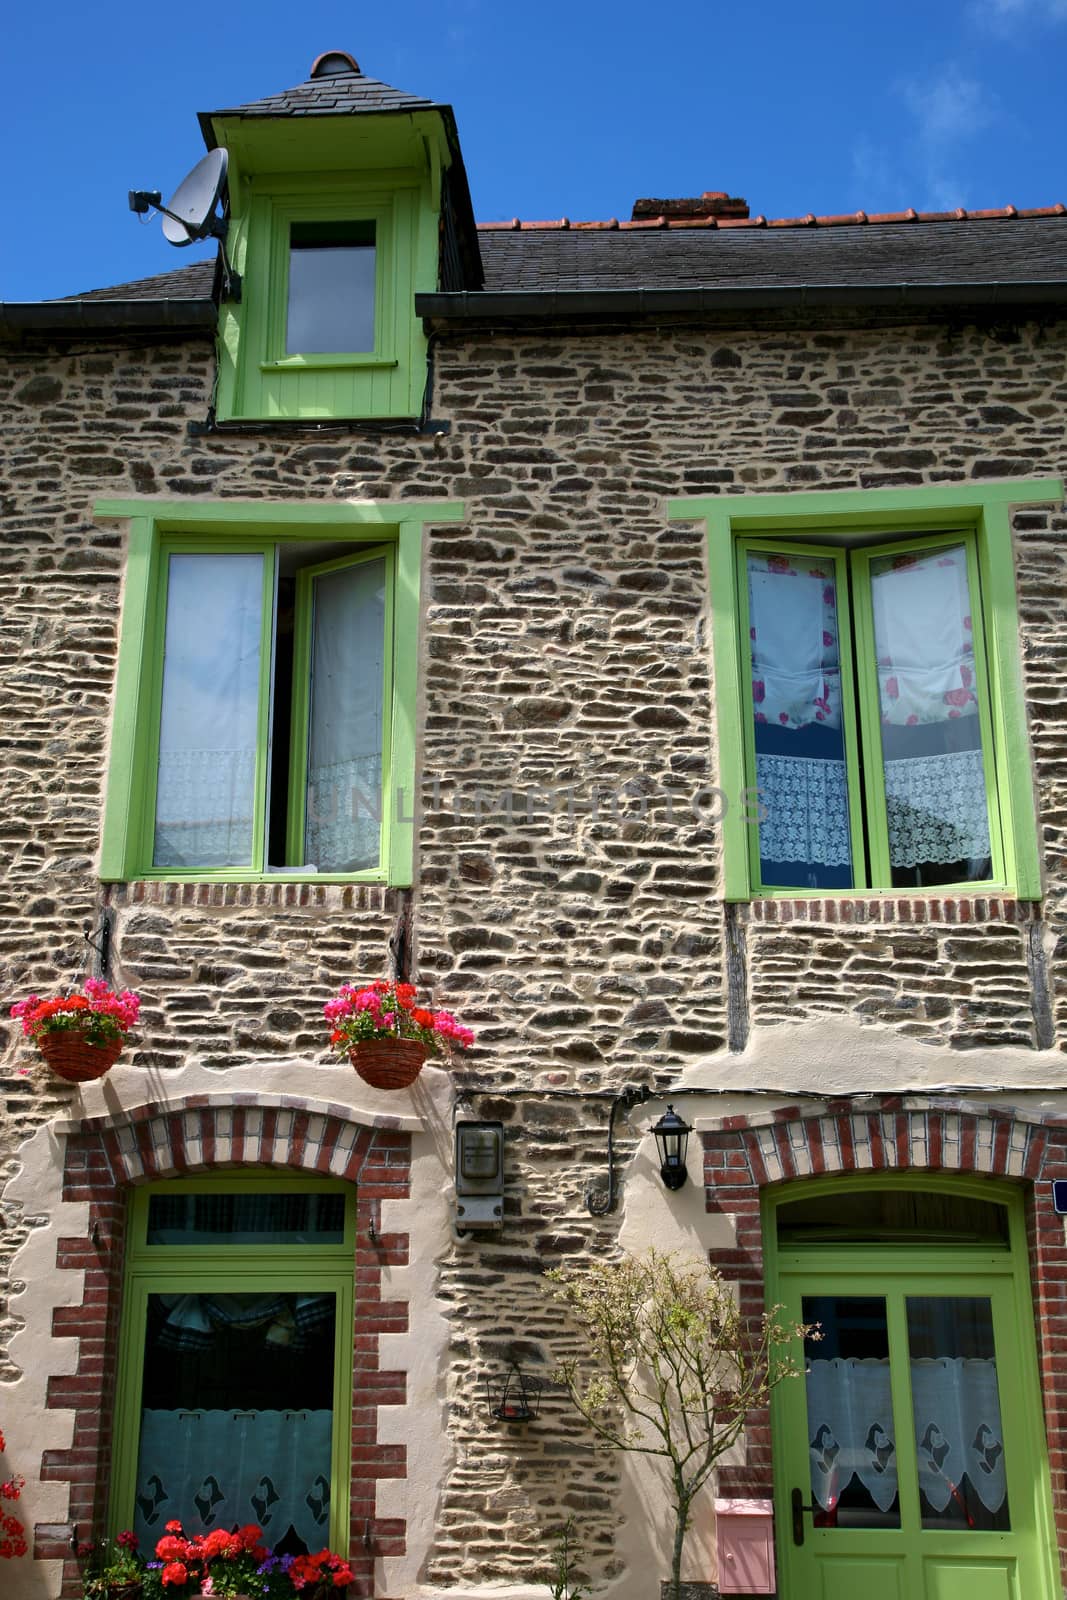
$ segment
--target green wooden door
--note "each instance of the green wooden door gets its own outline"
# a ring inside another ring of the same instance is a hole
[[[819,1338],[806,1340],[802,1378],[780,1385],[775,1406],[776,1511],[781,1600],[1053,1600],[1054,1558],[1048,1531],[1047,1468],[1029,1301],[1011,1249],[904,1247],[895,1243],[782,1250],[777,1262],[778,1296],[793,1319],[819,1325]]]

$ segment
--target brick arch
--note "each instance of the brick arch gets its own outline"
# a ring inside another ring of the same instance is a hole
[[[41,1480],[69,1483],[69,1518],[85,1539],[106,1509],[111,1465],[111,1427],[121,1315],[127,1193],[131,1185],[193,1173],[256,1165],[346,1179],[357,1184],[357,1222],[353,1274],[358,1285],[352,1357],[358,1380],[354,1391],[352,1432],[363,1441],[353,1455],[350,1530],[351,1561],[360,1593],[372,1593],[374,1558],[403,1553],[406,1521],[376,1517],[377,1480],[406,1476],[405,1447],[379,1442],[377,1407],[405,1404],[406,1373],[382,1368],[379,1355],[380,1334],[408,1331],[408,1305],[382,1299],[382,1269],[408,1264],[409,1234],[380,1232],[380,1203],[410,1198],[411,1135],[400,1127],[356,1123],[342,1107],[265,1100],[240,1103],[222,1096],[194,1096],[168,1105],[153,1104],[67,1125],[62,1199],[88,1205],[87,1234],[57,1240],[57,1270],[85,1274],[81,1303],[69,1304],[62,1290],[52,1312],[52,1333],[61,1340],[79,1340],[78,1364],[71,1374],[69,1360],[58,1359],[47,1385],[46,1407],[75,1412],[72,1447],[43,1452]],[[78,1568],[59,1529],[36,1528],[35,1557],[65,1561],[62,1595],[70,1600],[82,1593]]]
[[[116,1183],[126,1185],[222,1167],[248,1165],[283,1168],[356,1181],[370,1152],[395,1138],[406,1149],[409,1137],[397,1129],[356,1122],[341,1108],[280,1100],[237,1103],[224,1097],[195,1096],[163,1106],[147,1105],[109,1117],[83,1120],[76,1137],[98,1140]]]
[[[887,1097],[863,1102],[832,1101],[814,1112],[794,1106],[752,1117],[731,1117],[702,1135],[706,1208],[733,1218],[734,1244],[710,1251],[710,1261],[739,1286],[740,1306],[753,1327],[765,1309],[760,1194],[765,1187],[812,1177],[839,1175],[846,1184],[849,1173],[924,1171],[984,1176],[1013,1182],[1025,1189],[1030,1267],[1057,1536],[1064,1578],[1067,1582],[1067,1374],[1060,1353],[1067,1328],[1067,1247],[1063,1219],[1053,1213],[1049,1184],[1054,1179],[1067,1179],[1067,1121],[1024,1109]],[[720,1471],[721,1494],[769,1496],[773,1479],[769,1415],[764,1412],[754,1415],[748,1432],[745,1464]]]

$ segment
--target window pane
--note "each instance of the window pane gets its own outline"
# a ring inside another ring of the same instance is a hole
[[[380,857],[386,576],[386,560],[377,559],[321,574],[313,580],[308,776],[304,863],[321,871],[346,872],[377,866]]]
[[[146,1241],[148,1245],[342,1244],[344,1224],[344,1197],[340,1194],[241,1194],[221,1193],[154,1195],[150,1197]]]
[[[832,559],[748,552],[747,562],[756,777],[760,801],[759,841],[761,882],[768,887],[831,888],[852,887],[853,879],[842,712],[835,567]]]
[[[989,824],[972,639],[972,606],[964,545],[927,552],[881,557],[871,562],[871,573],[892,887],[987,881],[992,877]]]
[[[157,867],[202,868],[252,865],[260,669],[263,555],[253,554],[174,554],[169,557],[166,628],[153,864]]]
[[[290,235],[287,331],[286,349],[288,354],[369,352],[375,349],[375,290],[376,268],[375,228],[373,221],[326,224],[292,224]]]
[[[1005,1465],[991,1301],[983,1297],[908,1297],[907,1306],[912,1395],[923,1528],[1010,1530]]]
[[[336,1301],[333,1293],[208,1293],[148,1295],[142,1406],[134,1526],[143,1548],[151,1552],[172,1517],[206,1530],[258,1523],[263,1529],[263,1544],[292,1551],[318,1550],[328,1543],[330,1494]]]
[[[805,1341],[806,1392],[814,1527],[826,1528],[899,1528],[900,1518],[886,1307],[882,1297],[817,1296],[803,1298],[803,1322],[818,1325],[822,1338]]]

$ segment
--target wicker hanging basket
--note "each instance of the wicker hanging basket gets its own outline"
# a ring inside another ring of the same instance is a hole
[[[53,1072],[67,1081],[77,1083],[91,1081],[102,1077],[115,1063],[122,1051],[125,1041],[122,1037],[97,1044],[90,1042],[82,1032],[71,1030],[58,1030],[40,1034],[36,1041],[40,1053]]]
[[[407,1088],[415,1081],[429,1053],[427,1045],[418,1040],[383,1035],[379,1038],[356,1041],[349,1050],[349,1057],[358,1075],[372,1087],[389,1090]]]

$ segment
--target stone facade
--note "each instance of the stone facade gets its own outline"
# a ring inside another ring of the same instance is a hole
[[[926,1086],[1047,1091],[1062,1116],[1067,970],[1060,959],[1067,889],[1065,508],[1024,508],[1013,515],[1022,651],[1047,891],[1039,905],[988,899],[832,899],[726,909],[717,829],[705,795],[718,776],[703,527],[666,521],[668,496],[940,484],[1064,473],[1067,333],[1059,322],[873,321],[842,313],[825,323],[762,314],[746,323],[439,333],[434,344],[433,435],[357,428],[203,433],[215,367],[210,343],[102,337],[91,343],[3,350],[0,371],[6,450],[0,470],[0,738],[0,938],[6,998],[65,985],[87,968],[83,928],[113,913],[115,973],[146,1002],[131,1071],[146,1075],[154,1102],[184,1095],[190,1066],[221,1088],[251,1062],[266,1092],[281,1092],[294,1059],[308,1080],[322,1059],[321,1002],[342,980],[386,972],[399,918],[408,919],[412,976],[478,1031],[478,1049],[456,1078],[461,1111],[505,1120],[508,1183],[502,1235],[439,1244],[430,1295],[443,1326],[437,1383],[448,1398],[445,1472],[428,1486],[432,1525],[407,1537],[411,1569],[379,1568],[377,1594],[537,1579],[561,1519],[580,1520],[583,1570],[625,1593],[634,1571],[620,1512],[620,1464],[595,1453],[551,1393],[537,1428],[502,1431],[484,1412],[483,1373],[514,1355],[549,1365],[567,1345],[539,1278],[545,1266],[610,1250],[635,1226],[632,1210],[592,1219],[584,1189],[603,1177],[609,1097],[626,1082],[708,1091],[686,1107],[705,1119],[749,1114],[754,1089],[788,1104],[825,1091],[817,1024],[849,1029],[875,1065],[850,1088],[898,1093]],[[122,594],[123,526],[93,519],[94,500],[120,495],[209,500],[463,500],[464,521],[428,530],[420,659],[418,842],[414,889],[137,883],[103,887],[95,876]],[[18,1146],[58,1119],[79,1119],[79,1097],[31,1065],[12,1024],[0,1020],[5,1097],[0,1146],[6,1176],[18,1175]],[[39,1225],[38,1207],[12,1183],[8,1260]],[[40,1517],[39,1555],[54,1559],[64,1514],[54,1493]],[[22,1325],[18,1270],[0,1325],[8,1339]],[[714,1142],[708,1146],[709,1227],[721,1214]],[[447,1113],[436,1130],[439,1185],[450,1181]],[[17,1461],[29,1479],[63,1477],[51,1448],[43,1462]],[[648,1145],[622,1124],[619,1168]],[[395,1513],[378,1556],[400,1555]],[[0,1374],[16,1386],[22,1367],[13,1347]]]

